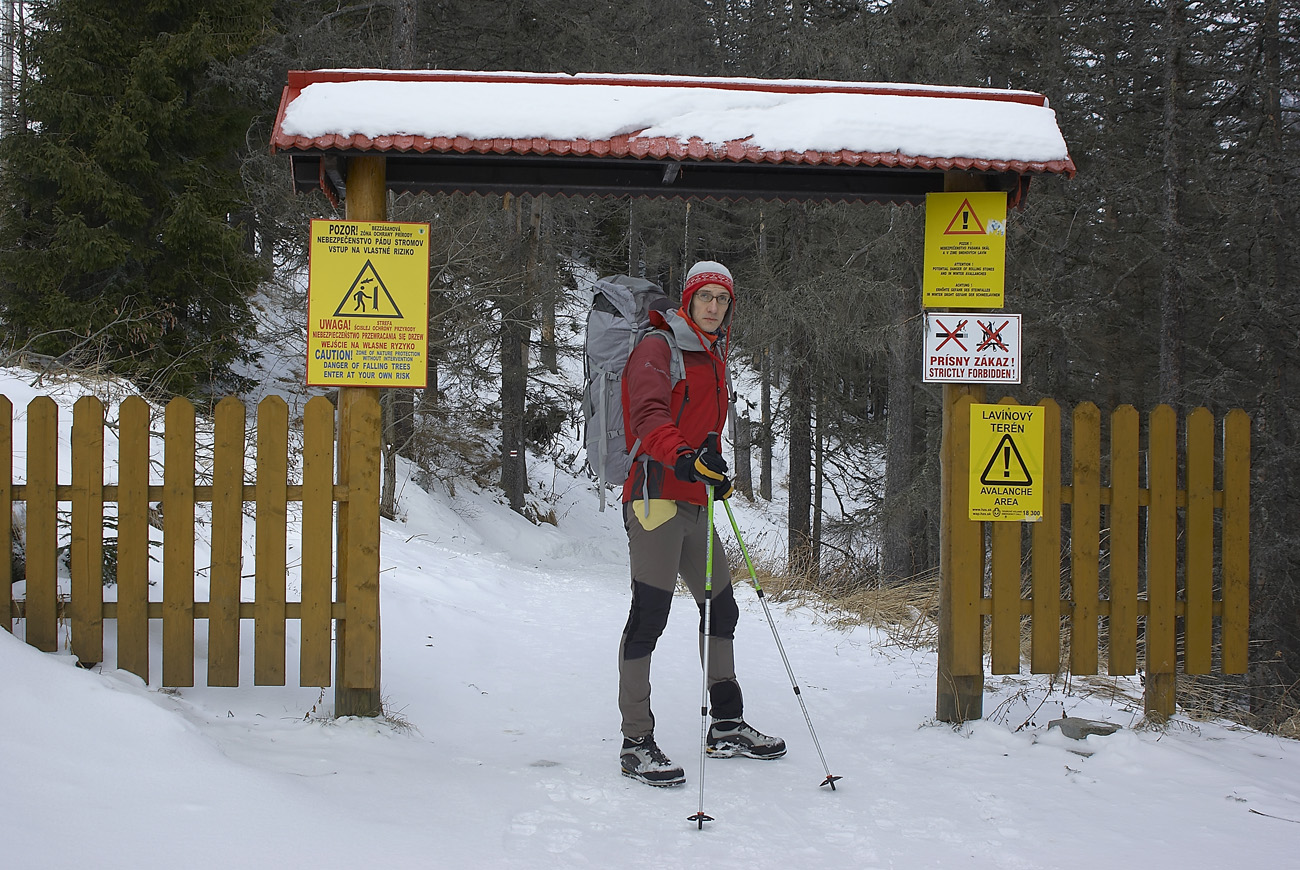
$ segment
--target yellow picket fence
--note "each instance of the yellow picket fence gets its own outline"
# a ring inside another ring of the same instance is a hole
[[[1099,674],[1103,650],[1107,674],[1145,674],[1147,712],[1166,718],[1174,713],[1176,674],[1180,660],[1184,674],[1242,674],[1247,669],[1249,630],[1250,419],[1241,409],[1229,412],[1218,427],[1209,410],[1200,407],[1186,416],[1181,440],[1176,411],[1164,405],[1147,414],[1145,443],[1141,437],[1140,414],[1130,405],[1110,414],[1106,450],[1102,451],[1102,414],[1094,403],[1080,404],[1073,412],[1069,447],[1062,444],[1061,412],[1055,400],[1039,401],[1046,413],[1043,520],[1037,523],[997,522],[983,523],[966,519],[965,480],[959,481],[951,495],[951,631],[941,633],[953,677],[983,677],[984,623],[990,627],[990,669],[995,675],[1020,673],[1027,638],[1031,673],[1058,673],[1064,664],[1075,675]],[[945,460],[958,469],[969,467],[969,395],[957,399],[945,440]],[[1068,661],[1062,662],[1063,635],[1068,645]]]
[[[161,621],[161,684],[177,688],[195,684],[196,622],[206,620],[207,686],[238,686],[242,623],[252,622],[255,685],[286,684],[286,621],[300,621],[299,684],[330,687],[333,670],[337,688],[378,689],[378,404],[371,391],[359,391],[351,406],[339,414],[339,479],[335,480],[335,407],[324,397],[310,399],[304,409],[300,483],[290,482],[288,407],[282,398],[270,397],[258,404],[255,437],[256,478],[249,483],[245,466],[247,421],[245,405],[231,397],[216,406],[210,470],[198,467],[195,406],[181,397],[169,402],[163,416],[161,481],[154,479],[150,406],[139,396],[122,401],[115,425],[119,445],[116,482],[105,481],[105,406],[95,397],[82,397],[73,408],[70,470],[60,477],[58,407],[50,397],[35,397],[26,408],[27,449],[25,483],[14,483],[12,403],[0,397],[0,541],[13,538],[14,503],[25,503],[26,598],[11,601],[4,628],[14,631],[13,618],[23,620],[26,643],[48,652],[58,648],[61,621],[66,621],[73,655],[84,665],[105,661],[104,620],[116,620],[116,666],[150,680],[150,621]],[[288,600],[287,528],[290,502],[302,502],[299,600]],[[150,599],[151,525],[161,513],[161,600]],[[196,515],[210,524],[211,564],[195,566]],[[254,506],[255,564],[244,565],[245,503]],[[116,601],[104,600],[105,543],[116,555]],[[60,522],[64,523],[71,592],[59,594]],[[241,600],[242,579],[251,567],[255,600]],[[208,576],[208,601],[196,600],[196,573]],[[11,561],[0,559],[0,586],[11,589]],[[334,557],[335,504],[339,537],[337,572]],[[209,502],[210,514],[195,509]],[[105,525],[117,532],[105,539]]]

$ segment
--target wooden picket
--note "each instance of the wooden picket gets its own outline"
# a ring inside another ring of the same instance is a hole
[[[194,586],[195,566],[193,545],[195,530],[196,419],[193,404],[179,397],[169,402],[165,409],[163,495],[160,506],[163,516],[163,683],[168,686],[192,686],[194,678],[194,611],[195,599]]]
[[[134,396],[123,400],[119,410],[118,554],[117,572],[118,584],[117,623],[118,627],[117,666],[149,681],[149,623],[151,612],[149,598],[150,408],[142,397]]]
[[[75,584],[71,590],[72,619],[79,629],[72,639],[72,653],[81,661],[98,662],[103,660],[104,636],[103,630],[104,508],[103,490],[104,454],[104,411],[102,403],[94,397],[86,396],[75,402],[72,435],[72,470],[73,494],[70,527],[70,571]]]
[[[309,685],[330,685],[332,628],[332,560],[330,547],[311,546],[303,548],[301,565],[300,680]],[[334,413],[332,406],[322,403],[308,403],[305,410],[303,451],[302,541],[329,541],[333,535]]]
[[[1216,457],[1216,422],[1208,409],[1197,408],[1183,420],[1183,452],[1179,450],[1179,421],[1174,409],[1161,405],[1148,415],[1145,449],[1141,443],[1139,413],[1126,405],[1110,414],[1108,463],[1102,465],[1102,413],[1088,401],[1072,411],[1068,483],[1063,483],[1060,411],[1051,399],[1040,402],[1045,411],[1044,518],[1030,529],[1029,597],[1022,597],[1022,527],[1020,523],[991,522],[988,594],[984,595],[984,536],[974,531],[982,525],[960,516],[951,519],[953,630],[939,635],[953,649],[941,652],[941,662],[953,661],[952,676],[981,677],[984,619],[988,622],[990,671],[996,674],[1019,673],[1023,622],[1029,622],[1029,667],[1033,673],[1057,673],[1064,665],[1075,675],[1099,674],[1103,650],[1109,675],[1131,675],[1138,671],[1139,651],[1144,651],[1147,713],[1164,718],[1173,714],[1179,661],[1185,675],[1214,672],[1217,640],[1219,673],[1242,674],[1247,666],[1249,595],[1249,488],[1250,420],[1242,410],[1231,411],[1222,422],[1222,452]],[[969,466],[969,442],[959,435],[965,423],[948,422],[948,460],[960,469]],[[952,417],[964,422],[973,399],[965,396],[954,403]],[[1062,509],[1069,509],[1069,549],[1062,559]],[[1069,662],[1061,661],[1062,627],[1068,627]],[[977,602],[977,618],[961,617],[973,596]],[[1220,469],[1221,488],[1215,489],[1216,467]]]
[[[13,446],[12,441],[12,403],[6,396],[0,396],[0,505],[9,509],[0,509],[0,540],[13,542],[12,485]],[[0,627],[7,631],[13,632],[13,605],[12,600],[13,561],[12,557],[7,559],[0,558],[0,586],[6,589],[9,603],[3,611]]]
[[[226,397],[217,405],[214,423],[214,444],[210,586],[210,607],[208,621],[208,686],[237,686],[239,675],[240,616],[239,611],[242,574],[243,501],[246,425],[244,405],[232,397]]]
[[[1045,495],[1043,506],[1043,520],[1033,525],[1031,535],[1031,585],[1032,607],[1031,634],[1031,672],[1036,673],[1055,673],[1059,668],[1060,650],[1061,518],[1061,501],[1046,494],[1060,493],[1061,446],[1059,405],[1053,400],[1045,399],[1039,403],[1044,408],[1044,454],[1043,483]]]
[[[180,397],[169,402],[164,413],[162,481],[152,483],[150,409],[142,397],[128,397],[119,406],[117,482],[104,480],[105,406],[95,397],[83,397],[73,407],[70,482],[59,483],[57,405],[46,396],[28,404],[26,483],[13,482],[13,406],[0,395],[0,534],[11,533],[15,504],[25,506],[26,595],[10,602],[4,627],[12,632],[21,619],[27,643],[49,652],[59,648],[61,619],[68,629],[70,650],[85,664],[105,659],[104,620],[116,620],[116,666],[150,680],[150,623],[162,623],[161,683],[169,687],[194,685],[197,621],[207,620],[207,685],[239,685],[241,621],[253,620],[253,682],[259,685],[284,685],[287,671],[287,620],[300,619],[299,685],[378,690],[378,404],[371,391],[356,391],[347,434],[353,464],[365,474],[351,481],[343,467],[335,480],[336,446],[335,408],[325,397],[312,398],[304,408],[301,485],[290,482],[288,406],[280,397],[265,398],[258,407],[256,480],[245,480],[246,408],[231,397],[218,403],[213,423],[211,484],[198,480],[198,422],[193,404]],[[287,510],[291,502],[302,502],[302,557],[299,601],[288,601]],[[350,503],[349,539],[361,552],[338,555],[353,566],[350,588],[335,584],[334,515],[344,515]],[[255,505],[254,601],[241,600],[245,504]],[[150,601],[150,529],[162,514],[162,599]],[[195,565],[196,509],[211,503],[211,564]],[[334,635],[356,613],[348,657],[353,667],[333,673]],[[66,530],[70,588],[61,598],[57,584],[61,524]],[[111,561],[116,571],[117,601],[104,601],[104,570]],[[209,601],[195,600],[195,574],[208,571]],[[0,570],[0,581],[8,579],[12,565],[6,560]],[[106,523],[117,535],[103,536]],[[61,519],[59,505],[70,506]]]
[[[43,651],[52,652],[57,649],[58,620],[57,601],[57,476],[57,406],[49,397],[36,397],[28,406],[28,438],[25,554],[27,599],[26,638],[29,644]]]
[[[1110,454],[1111,481],[1107,523],[1109,529],[1110,557],[1109,582],[1110,594],[1108,672],[1113,675],[1135,675],[1137,671],[1138,605],[1140,536],[1139,517],[1139,414],[1131,405],[1125,405],[1115,410],[1111,417]]]
[[[286,540],[288,470],[287,465],[288,412],[286,402],[278,397],[270,397],[259,406],[257,437],[256,527],[256,611],[254,620],[255,638],[255,683],[261,685],[284,685],[285,679],[287,593],[286,588],[287,558]]]

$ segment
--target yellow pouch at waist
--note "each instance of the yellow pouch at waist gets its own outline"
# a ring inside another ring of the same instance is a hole
[[[674,517],[677,511],[677,506],[675,500],[665,499],[651,499],[637,498],[632,503],[633,512],[645,531],[651,531],[667,522]]]

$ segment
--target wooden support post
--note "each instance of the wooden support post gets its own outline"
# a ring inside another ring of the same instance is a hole
[[[968,520],[969,430],[969,403],[962,400],[969,396],[970,403],[984,403],[986,391],[983,384],[944,384],[943,393],[941,460],[940,588],[936,719],[953,724],[982,718],[983,666],[983,618],[980,612],[984,571],[983,523]],[[945,172],[945,192],[986,190],[987,179],[978,173]]]
[[[982,717],[983,667],[983,618],[980,612],[984,568],[983,523],[968,519],[969,429],[969,404],[984,402],[984,385],[944,384],[943,391],[941,462],[940,585],[936,719],[954,724]]]
[[[372,389],[345,386],[339,390],[338,466],[339,482],[348,489],[347,501],[339,503],[337,519],[337,596],[346,613],[338,624],[336,633],[335,716],[381,716],[380,667],[379,572],[380,413],[377,393]],[[360,221],[382,221],[387,219],[385,157],[369,155],[349,158],[346,191],[346,219]]]

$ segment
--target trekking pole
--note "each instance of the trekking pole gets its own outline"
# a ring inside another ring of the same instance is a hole
[[[714,520],[713,485],[706,485],[708,528],[708,535],[706,547],[706,570],[703,617],[703,643],[702,666],[703,670],[701,714],[702,720],[702,732],[700,750],[699,801],[697,813],[687,819],[697,822],[697,829],[702,829],[705,822],[715,820],[704,812],[705,766],[707,751],[709,686],[708,688],[711,628],[710,623],[710,610],[712,587]]]
[[[734,516],[728,500],[723,502],[742,553],[754,587],[770,627],[779,652],[790,680],[793,691],[798,701],[826,775],[820,786],[829,785],[833,792],[835,788],[835,782],[843,778],[831,774],[796,679],[778,633],[763,590]]]

